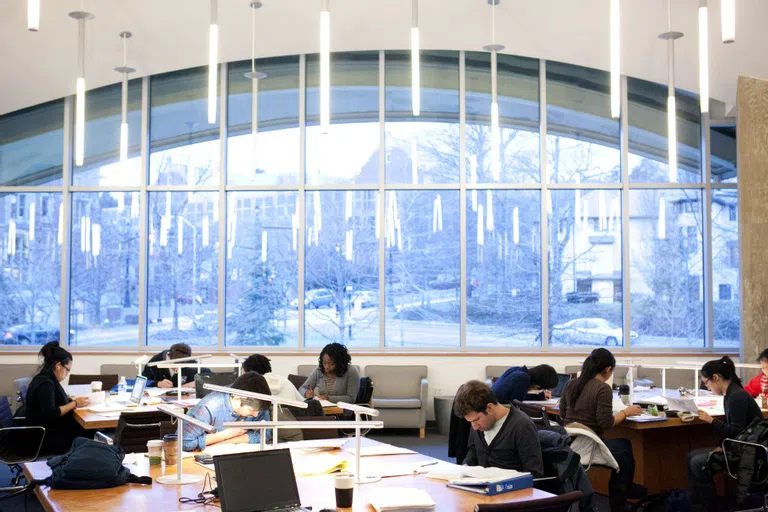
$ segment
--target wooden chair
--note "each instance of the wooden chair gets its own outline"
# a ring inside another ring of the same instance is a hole
[[[582,491],[575,491],[563,495],[535,500],[504,503],[482,504],[476,504],[474,510],[476,512],[568,512],[573,505],[579,502],[583,495]]]
[[[176,433],[176,425],[172,424],[170,416],[160,411],[147,411],[145,412],[124,412],[120,415],[114,438],[114,445],[122,447],[126,453],[147,453],[147,441],[161,439],[166,434]]]
[[[71,374],[69,377],[69,385],[77,385],[90,384],[94,381],[102,381],[102,390],[108,391],[117,385],[120,377],[116,374],[99,375],[75,374]]]

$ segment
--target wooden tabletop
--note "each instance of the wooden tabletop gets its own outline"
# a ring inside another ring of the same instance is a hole
[[[88,512],[99,512],[107,510],[145,511],[149,512],[172,510],[221,510],[217,505],[181,504],[177,501],[181,496],[196,497],[202,488],[202,482],[183,486],[163,485],[156,482],[151,486],[128,484],[117,488],[93,490],[53,490],[45,486],[36,487],[35,493],[46,511],[51,512],[67,511]],[[405,476],[385,478],[377,483],[356,485],[353,508],[340,510],[358,512],[375,510],[369,505],[366,495],[371,489],[385,487],[416,487],[427,491],[436,503],[438,511],[469,511],[478,503],[525,501],[553,496],[543,491],[529,489],[488,497],[447,487],[444,481],[429,479],[422,475]],[[296,478],[302,504],[317,510],[327,507],[335,510],[335,496],[331,475]],[[176,466],[148,466],[148,459],[144,457],[137,465],[126,465],[134,474],[141,476],[148,475],[154,479],[164,474],[175,474]],[[396,463],[427,463],[436,459],[419,454],[411,454],[364,458]],[[50,470],[44,461],[24,464],[24,473],[28,480],[48,477]],[[183,473],[198,474],[213,473],[189,459],[184,459]],[[354,468],[354,458],[347,451],[337,450],[331,453],[349,460]],[[377,445],[382,443],[368,439],[363,439],[364,445]],[[297,455],[293,452],[293,458],[314,457],[320,454]]]

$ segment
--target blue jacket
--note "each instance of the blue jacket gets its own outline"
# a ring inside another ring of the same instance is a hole
[[[525,400],[541,400],[543,397],[541,393],[527,394],[531,384],[531,379],[526,366],[520,367],[511,367],[504,372],[496,381],[492,386],[492,390],[496,396],[500,403],[510,403],[514,400],[524,401]]]

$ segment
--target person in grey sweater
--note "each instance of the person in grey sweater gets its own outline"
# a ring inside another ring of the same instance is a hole
[[[320,354],[318,365],[300,388],[299,392],[306,398],[316,398],[320,400],[327,400],[334,403],[341,402],[354,403],[357,397],[360,385],[359,373],[356,368],[350,365],[351,358],[345,346],[338,343],[330,343],[323,348]]]
[[[473,379],[460,387],[454,401],[454,414],[470,423],[473,429],[469,437],[468,452],[463,462],[464,465],[473,466],[494,467],[529,472],[535,477],[544,476],[544,467],[541,448],[536,427],[529,417],[515,408],[508,408],[500,404],[492,390],[486,384]]]

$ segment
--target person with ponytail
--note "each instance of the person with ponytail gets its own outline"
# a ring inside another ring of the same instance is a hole
[[[73,359],[71,354],[59,345],[59,341],[51,341],[42,347],[39,354],[42,361],[39,373],[32,380],[28,388],[25,402],[26,406],[26,424],[32,426],[43,426],[46,430],[41,452],[47,455],[68,453],[75,437],[93,437],[75,421],[73,410],[88,405],[88,398],[82,396],[71,400],[60,383],[67,378],[72,368]]]
[[[762,418],[761,410],[754,399],[743,387],[733,362],[729,357],[725,356],[720,359],[707,362],[701,369],[701,378],[707,389],[715,394],[724,396],[723,402],[725,414],[724,419],[716,419],[703,411],[699,411],[699,420],[712,425],[721,440],[737,437],[755,418]],[[722,455],[716,456],[714,460],[710,459],[712,454],[719,454],[723,449],[714,447],[694,450],[687,455],[689,487],[693,504],[700,504],[702,511],[715,510],[716,490],[712,476],[723,469]],[[715,462],[719,459],[720,463]]]
[[[624,439],[604,439],[605,431],[622,422],[628,417],[641,415],[640,406],[632,405],[614,415],[612,405],[612,388],[606,383],[612,376],[616,362],[612,353],[605,348],[597,348],[584,361],[580,376],[567,384],[562,394],[559,414],[566,424],[579,423],[591,429],[602,439],[619,465],[619,471],[612,471],[609,484],[609,502],[611,511],[626,511],[626,498],[641,499],[647,491],[641,486],[633,483],[635,464],[631,441]]]

